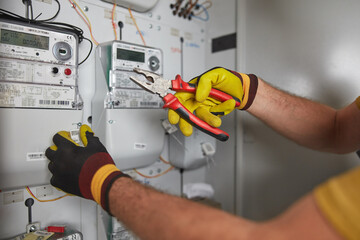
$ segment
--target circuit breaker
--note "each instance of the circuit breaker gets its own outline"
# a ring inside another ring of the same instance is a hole
[[[96,91],[92,103],[92,126],[94,131],[101,140],[113,158],[118,167],[123,170],[149,165],[153,163],[158,159],[163,147],[165,138],[164,130],[161,124],[161,120],[165,118],[165,112],[162,108],[162,100],[158,96],[147,92],[131,81],[129,77],[137,74],[133,72],[133,68],[136,67],[152,71],[160,75],[163,73],[162,60],[162,50],[155,48],[147,47],[121,41],[112,41],[98,45],[96,52]]]
[[[0,19],[0,26],[0,190],[9,189],[34,185],[49,184],[50,174],[47,168],[48,161],[43,152],[52,144],[52,137],[57,131],[62,130],[76,129],[81,122],[82,114],[82,102],[78,92],[77,84],[78,54],[78,37],[73,33],[27,23]]]

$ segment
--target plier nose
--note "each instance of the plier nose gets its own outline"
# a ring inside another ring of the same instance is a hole
[[[134,68],[133,71],[140,74],[144,75],[149,81],[154,82],[155,82],[156,79],[160,78],[160,75],[156,74],[156,73],[145,70],[138,68]]]
[[[155,73],[145,70],[138,68],[134,68],[133,71],[137,73],[141,74],[146,77],[146,79],[150,81],[151,82],[142,81],[132,76],[130,76],[131,80],[138,84],[139,86],[152,93],[160,95],[161,97],[165,97],[167,95],[167,91],[171,88],[171,81],[163,78],[159,75]]]

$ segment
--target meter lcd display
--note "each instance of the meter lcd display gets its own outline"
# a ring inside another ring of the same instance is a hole
[[[49,48],[49,39],[48,37],[31,34],[20,32],[5,29],[1,29],[1,33],[0,42],[4,44],[9,44],[19,46],[34,48],[48,50]]]
[[[132,61],[136,62],[140,62],[144,63],[145,59],[145,53],[141,52],[134,51],[122,49],[121,48],[117,48],[117,59]]]

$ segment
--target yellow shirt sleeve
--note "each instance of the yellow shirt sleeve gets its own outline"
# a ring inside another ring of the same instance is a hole
[[[360,239],[360,166],[345,173],[331,179],[315,188],[314,193],[315,199],[320,210],[326,218],[331,224],[345,239],[356,240]]]

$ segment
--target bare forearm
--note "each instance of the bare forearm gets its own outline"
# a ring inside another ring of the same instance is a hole
[[[120,178],[112,186],[109,196],[109,200],[111,212],[114,215],[138,236],[142,239],[251,239],[250,234],[256,224],[252,222],[233,216],[222,211],[183,199],[178,197],[165,194],[144,186],[130,179],[124,178]]]
[[[259,80],[259,85],[257,94],[254,102],[248,111],[278,132],[301,145],[317,150],[340,153],[344,153],[354,151],[360,146],[360,111],[354,103],[340,110],[336,110],[328,106],[299,97],[293,96],[270,86],[262,80]]]

